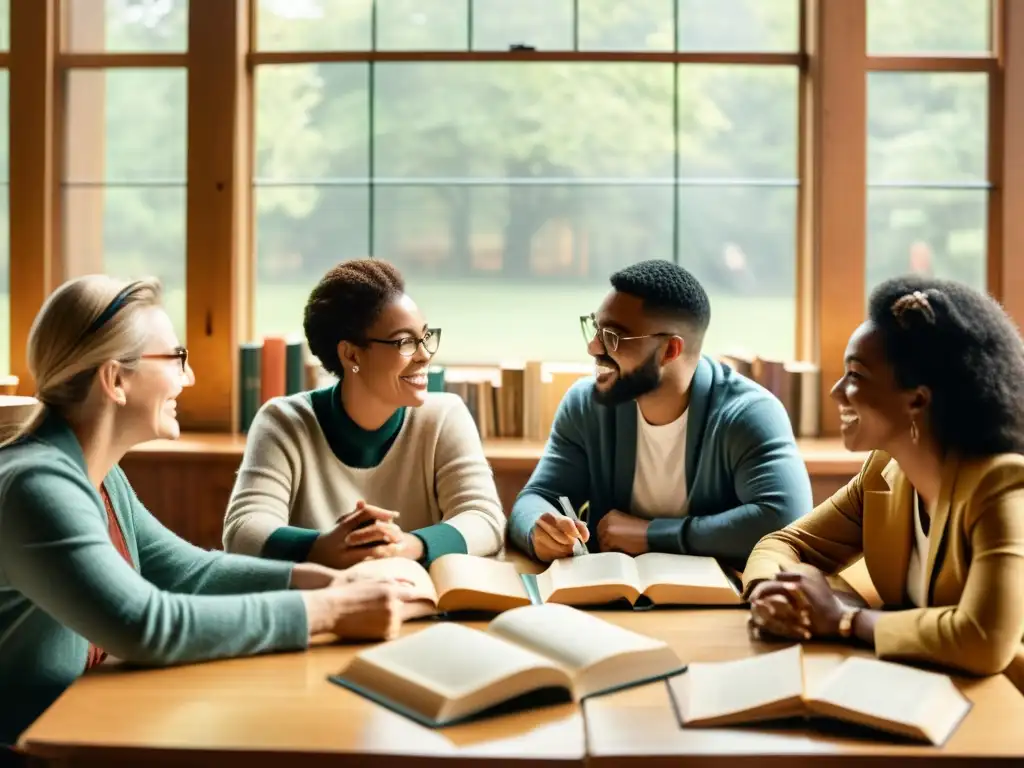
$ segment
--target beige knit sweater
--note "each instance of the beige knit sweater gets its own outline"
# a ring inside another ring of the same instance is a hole
[[[308,392],[269,400],[257,414],[249,430],[245,452],[225,517],[223,540],[225,550],[258,556],[272,533],[285,525],[328,531],[361,500],[401,513],[396,522],[407,532],[444,522],[463,536],[469,554],[485,556],[497,552],[503,543],[506,520],[476,426],[462,399],[449,393],[429,393],[425,405],[408,409],[399,432],[378,466],[354,469],[342,463],[331,449],[314,412]]]

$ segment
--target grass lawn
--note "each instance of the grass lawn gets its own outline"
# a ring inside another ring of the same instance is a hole
[[[440,281],[412,280],[408,289],[431,323],[443,329],[442,345],[436,359],[439,364],[534,359],[571,362],[588,360],[577,317],[594,310],[607,292],[604,285],[546,285],[541,282],[522,284],[493,281]],[[795,302],[791,299],[712,296],[712,321],[705,347],[712,354],[740,347],[766,355],[788,357],[793,355],[795,340]],[[308,286],[259,285],[256,299],[257,335],[276,333],[302,333],[302,311],[312,283]],[[0,373],[8,371],[10,357],[8,295],[0,293]],[[177,328],[184,338],[185,301],[182,290],[167,291],[166,303]]]

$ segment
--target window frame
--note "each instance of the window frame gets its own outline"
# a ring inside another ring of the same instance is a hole
[[[9,66],[11,102],[10,167],[11,233],[11,371],[21,379],[20,392],[33,392],[23,357],[29,329],[42,301],[63,276],[61,185],[66,129],[64,73],[71,68],[186,67],[188,83],[188,142],[186,228],[187,338],[198,384],[181,403],[183,429],[231,433],[237,427],[238,378],[237,347],[253,332],[253,80],[257,66],[336,61],[641,61],[798,66],[800,78],[797,234],[796,353],[821,366],[822,435],[838,435],[838,416],[826,404],[832,382],[840,375],[847,337],[864,316],[866,244],[866,82],[869,71],[986,72],[989,84],[989,194],[986,275],[989,290],[1024,326],[1024,8],[1019,3],[991,0],[992,49],[989,55],[868,55],[866,41],[866,0],[800,0],[798,50],[790,53],[568,51],[546,52],[468,51],[256,51],[256,0],[194,0],[190,3],[188,53],[64,52],[61,46],[71,0],[11,0],[11,50],[0,54],[0,67]]]

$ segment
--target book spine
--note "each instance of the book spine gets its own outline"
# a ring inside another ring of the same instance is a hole
[[[261,374],[262,360],[262,343],[245,343],[240,346],[240,372],[241,376],[240,407],[240,432],[247,432],[261,404],[262,378]]]
[[[304,391],[305,387],[304,352],[304,343],[300,340],[290,340],[287,345],[286,356],[286,379],[285,394],[292,395]]]
[[[446,391],[445,384],[445,368],[441,366],[430,366],[428,369],[428,381],[427,386],[428,392],[442,392]]]
[[[261,370],[261,404],[273,398],[284,396],[286,389],[286,351],[287,343],[284,337],[278,336],[266,336],[263,341],[263,346]]]

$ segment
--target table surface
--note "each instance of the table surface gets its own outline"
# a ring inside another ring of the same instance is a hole
[[[664,681],[586,701],[582,707],[569,703],[494,717],[438,730],[426,728],[327,681],[327,676],[341,669],[361,646],[322,643],[303,653],[279,654],[153,670],[125,670],[109,664],[82,677],[22,736],[21,747],[30,754],[71,764],[278,764],[285,755],[301,758],[303,765],[376,764],[385,756],[388,765],[459,761],[459,765],[520,763],[523,759],[555,765],[677,764],[685,756],[687,765],[812,765],[903,764],[909,759],[1024,757],[1024,698],[1003,675],[980,680],[954,678],[975,706],[943,748],[898,744],[877,736],[869,739],[808,728],[788,730],[770,726],[685,730],[679,727]],[[684,662],[734,659],[774,650],[780,645],[751,641],[746,630],[746,610],[735,608],[595,612],[604,619],[669,642]],[[811,653],[864,653],[834,644],[809,644]],[[431,620],[409,623],[404,632],[422,631]]]

